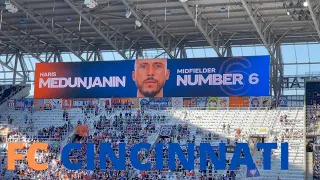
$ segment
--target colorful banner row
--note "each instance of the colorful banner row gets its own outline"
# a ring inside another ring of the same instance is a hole
[[[144,107],[160,109],[164,109],[170,107],[192,107],[207,108],[215,109],[219,107],[224,108],[232,107],[230,108],[249,107],[269,107],[271,104],[271,97],[267,96],[257,97],[200,97],[194,98],[184,97],[162,98],[113,98],[91,99],[32,99],[10,100],[8,102],[8,108],[22,109],[26,108],[35,107],[40,110],[77,108],[84,107],[88,107],[88,105],[95,107],[126,107],[139,108]],[[285,103],[286,101],[282,99],[281,107],[285,107]]]
[[[216,107],[224,108],[231,107],[235,108],[240,107],[269,107],[271,104],[271,98],[268,96],[265,96],[261,97],[214,97],[186,98],[172,98],[173,107],[201,107],[218,108]]]

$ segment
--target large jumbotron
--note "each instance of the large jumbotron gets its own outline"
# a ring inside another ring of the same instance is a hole
[[[0,0],[0,176],[1,180],[25,179],[56,180],[78,179],[93,180],[99,179],[140,180],[166,179],[223,180],[254,179],[267,180],[303,180],[320,179],[320,62],[320,0]],[[172,147],[176,143],[180,147],[173,152]],[[39,143],[49,146],[41,150]],[[146,148],[136,149],[142,144]],[[127,149],[121,149],[124,142]]]

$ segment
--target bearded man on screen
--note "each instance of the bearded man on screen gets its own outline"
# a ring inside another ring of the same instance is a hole
[[[165,59],[146,59],[144,60],[136,60],[135,63],[134,71],[132,73],[132,77],[136,84],[138,90],[137,95],[137,97],[163,97],[163,88],[170,75],[170,70],[167,69],[167,60]]]

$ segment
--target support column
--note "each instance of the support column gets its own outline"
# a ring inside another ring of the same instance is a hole
[[[226,48],[225,46],[226,50],[226,57],[233,57],[232,48],[230,43],[227,43]]]
[[[274,72],[276,71],[275,68],[275,58],[272,58],[271,56],[270,61],[270,82],[269,84],[270,88],[269,86],[270,90],[270,96],[272,96],[274,92],[273,89],[274,91],[274,83],[275,85],[274,76],[275,76]],[[275,93],[274,96],[276,96]]]
[[[102,55],[101,51],[98,51],[97,55],[98,53],[98,61],[103,61],[104,60]]]
[[[102,55],[100,49],[96,49],[94,53],[94,61],[103,61]]]
[[[143,50],[141,48],[137,48],[139,49],[136,49],[136,59],[140,59],[144,58],[143,54]]]
[[[177,57],[182,58],[184,58],[182,56],[184,49],[184,45],[180,45],[177,49],[176,47],[175,58],[179,58]]]
[[[56,51],[55,53],[54,51],[54,62],[63,62],[63,59],[62,59],[60,51]]]
[[[279,90],[279,95],[283,95],[283,85],[282,87],[284,76],[284,71],[280,71],[278,72],[279,74],[279,86],[280,92]],[[282,52],[281,48],[281,44],[279,44],[279,63],[280,69],[284,70],[282,69],[284,69],[283,62]]]
[[[28,71],[28,69],[26,63],[25,64],[23,53],[21,53],[19,57],[19,60],[22,72],[24,77],[23,78],[23,82],[21,82],[25,84],[26,83],[28,79],[28,74],[29,76]]]
[[[181,58],[188,58],[187,55],[185,47],[184,46],[182,50],[181,48],[180,57]]]
[[[282,94],[283,90],[282,83],[283,85],[283,73],[282,68],[283,70],[282,57],[281,47],[280,43],[275,45],[273,50],[274,52],[275,58],[271,58],[271,66],[270,71],[271,75],[270,80],[271,89],[272,89],[271,93],[273,93],[274,97],[277,98]]]
[[[3,73],[4,73],[4,79],[8,79],[6,77],[6,71],[3,65],[1,65]],[[4,81],[3,81],[4,83],[6,82]]]
[[[16,51],[15,56],[14,70],[13,73],[13,83],[11,84],[16,84],[17,69],[18,62],[20,57],[20,55],[19,51]]]
[[[174,51],[175,51],[174,56],[176,58],[178,58],[178,54],[179,55],[181,51],[181,47],[177,48],[175,48]]]

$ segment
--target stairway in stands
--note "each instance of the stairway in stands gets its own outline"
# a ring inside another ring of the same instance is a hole
[[[306,180],[313,180],[313,153],[311,152],[306,152]]]

